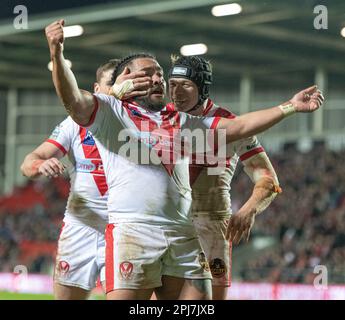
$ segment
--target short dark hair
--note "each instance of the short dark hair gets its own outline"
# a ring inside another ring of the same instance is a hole
[[[141,58],[150,58],[154,60],[156,60],[156,57],[153,55],[149,53],[143,52],[139,53],[136,53],[130,54],[126,56],[119,60],[116,66],[112,75],[111,84],[114,84],[116,80],[117,77],[122,73],[126,66],[127,66],[134,60]]]
[[[96,72],[96,80],[98,83],[100,82],[102,77],[103,77],[103,73],[108,71],[110,70],[114,70],[118,64],[120,60],[121,59],[110,59],[110,60],[104,63],[99,66]]]

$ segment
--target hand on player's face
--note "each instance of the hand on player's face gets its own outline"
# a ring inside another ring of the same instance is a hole
[[[255,220],[255,213],[253,209],[247,208],[242,207],[236,214],[231,215],[228,224],[226,235],[226,239],[232,242],[233,244],[238,245],[243,237],[245,238],[248,243],[251,230],[254,224]]]
[[[65,167],[58,159],[54,158],[49,158],[51,159],[46,160],[39,166],[38,171],[41,174],[49,178],[55,177],[53,178],[55,178],[63,174]]]
[[[192,108],[197,104],[198,100],[198,89],[195,83],[190,80],[183,78],[169,78],[169,93],[170,99],[174,104],[177,110],[182,112],[186,112]]]
[[[129,68],[125,67],[123,71],[117,78],[115,82],[116,86],[114,87],[110,87],[110,91],[108,93],[115,96],[117,98],[122,100],[126,100],[135,97],[143,96],[147,95],[148,91],[152,86],[152,81],[151,77],[147,76],[146,72],[142,71],[130,72]],[[129,86],[123,86],[124,83],[129,81],[133,84]]]
[[[163,71],[157,61],[151,58],[140,58],[133,60],[131,67],[131,72],[145,71],[146,76],[150,77],[152,83],[147,90],[147,95],[143,97],[148,99],[148,101],[155,104],[163,103],[165,98],[166,88],[166,84],[163,75]]]
[[[321,91],[317,89],[317,85],[313,86],[301,91],[295,95],[294,96],[290,101],[294,106],[297,112],[312,112],[320,108],[324,101],[324,98]]]
[[[65,22],[62,18],[61,20],[56,21],[49,25],[45,28],[45,32],[49,47],[51,56],[52,58],[58,55],[62,52],[63,48],[64,37],[64,33],[63,29]]]

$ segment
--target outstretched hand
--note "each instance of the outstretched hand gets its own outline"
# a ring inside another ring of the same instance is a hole
[[[317,85],[313,86],[301,91],[293,96],[293,97],[290,101],[293,105],[295,108],[296,112],[313,112],[318,109],[320,108],[324,101],[324,98],[321,91],[317,89]]]

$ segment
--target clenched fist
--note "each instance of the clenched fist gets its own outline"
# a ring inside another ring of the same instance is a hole
[[[51,59],[61,54],[63,50],[64,34],[63,28],[65,23],[66,22],[63,19],[56,21],[49,25],[45,28],[45,32],[49,47],[50,51]]]

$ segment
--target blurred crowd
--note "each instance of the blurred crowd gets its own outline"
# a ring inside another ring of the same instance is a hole
[[[344,166],[345,150],[336,152],[327,150],[322,144],[314,147],[310,152],[301,153],[293,145],[270,157],[278,175],[283,192],[276,199],[269,208],[257,217],[250,240],[253,243],[264,236],[274,239],[273,245],[265,249],[257,250],[257,254],[250,254],[241,268],[240,276],[242,281],[297,283],[312,283],[315,276],[314,267],[318,265],[326,265],[328,272],[329,281],[336,283],[344,282],[345,274],[345,174]],[[68,182],[62,178],[51,180],[30,181],[27,185],[16,189],[10,197],[0,198],[0,272],[13,272],[15,265],[26,264],[30,273],[51,273],[68,192]],[[232,185],[232,199],[234,212],[243,204],[252,191],[253,186],[249,179],[240,169],[240,164]]]
[[[33,181],[29,181],[25,186],[16,188],[10,196],[0,198],[0,272],[13,272],[14,268],[19,265],[25,265],[30,273],[51,273],[56,249],[56,244],[62,223],[63,213],[65,208],[69,185],[68,181],[63,178],[59,178],[54,180],[49,180],[45,179]]]
[[[321,144],[314,147],[311,151],[304,153],[297,151],[295,147],[291,146],[278,154],[270,157],[275,168],[283,191],[275,200],[267,210],[257,217],[252,233],[251,242],[263,237],[270,237],[275,239],[272,246],[248,257],[241,271],[241,280],[252,281],[260,281],[288,283],[308,283],[312,284],[317,273],[315,266],[322,265],[327,267],[328,281],[335,283],[344,283],[345,279],[345,172],[344,168],[345,150],[336,152],[329,151]],[[233,181],[233,206],[235,212],[250,194],[252,187],[244,173],[239,173]]]

